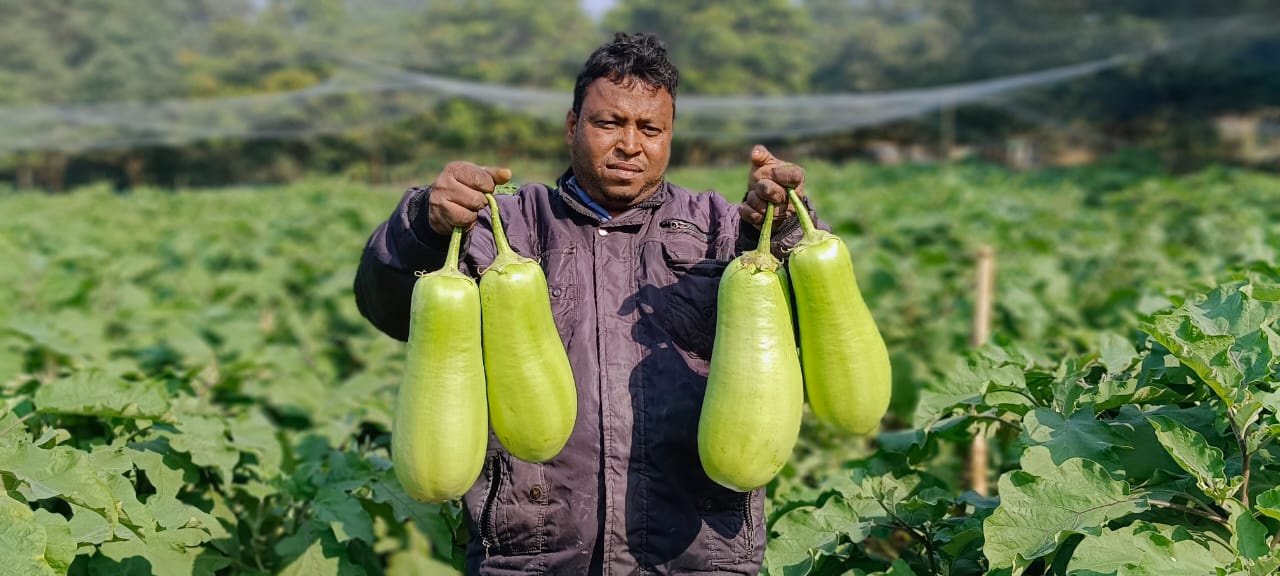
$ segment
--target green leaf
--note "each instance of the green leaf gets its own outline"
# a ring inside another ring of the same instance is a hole
[[[326,557],[324,548],[321,542],[318,540],[311,543],[304,553],[285,567],[279,576],[338,576],[340,572],[340,559],[336,556]]]
[[[1015,576],[1022,573],[1034,559],[1050,555],[1072,534],[1098,535],[1108,520],[1146,509],[1145,500],[1132,496],[1127,483],[1115,480],[1097,463],[1079,458],[1068,460],[1062,464],[1037,476],[1023,471],[1005,473],[999,480],[1000,506],[984,523],[986,542],[984,552],[994,568],[1010,567]],[[1044,448],[1032,447],[1027,450],[1047,452]]]
[[[1023,419],[1022,441],[1026,445],[1044,446],[1048,450],[1054,464],[1059,465],[1072,458],[1084,458],[1101,464],[1109,471],[1119,470],[1123,467],[1116,452],[1120,449],[1131,449],[1132,445],[1126,436],[1112,427],[1109,423],[1098,420],[1090,409],[1078,410],[1068,418],[1048,409],[1039,409],[1029,412]]]
[[[345,547],[337,542],[333,534],[326,525],[313,521],[305,524],[298,532],[283,539],[276,545],[275,550],[287,563],[278,576],[352,576],[363,575],[364,571],[357,567],[349,561]]]
[[[1131,525],[1113,530],[1107,529],[1095,537],[1087,537],[1076,547],[1068,566],[1068,576],[1090,576],[1100,574],[1114,574],[1123,570],[1133,573],[1140,569],[1152,575],[1197,574],[1214,574],[1216,568],[1227,564],[1234,558],[1234,554],[1213,537],[1195,536],[1182,527],[1163,526],[1139,521]]]
[[[200,545],[210,539],[206,531],[195,529],[179,529],[155,532],[144,539],[120,540],[103,543],[98,548],[100,556],[93,559],[90,566],[91,574],[109,573],[112,564],[123,564],[126,568],[143,564],[149,567],[151,573],[178,576],[216,576],[217,571],[229,565],[231,561],[213,550]]]
[[[372,500],[377,503],[389,503],[395,518],[398,522],[412,521],[419,531],[423,533],[434,545],[437,554],[446,559],[451,559],[453,554],[452,546],[454,533],[444,516],[445,504],[430,504],[417,501],[406,493],[392,470],[388,470],[370,483],[372,490]]]
[[[1274,302],[1251,299],[1248,281],[1239,281],[1220,286],[1202,297],[1193,299],[1173,311],[1155,316],[1143,329],[1191,368],[1230,406],[1241,400],[1245,386],[1267,377],[1276,358],[1280,343],[1272,327],[1280,318],[1280,305]]]
[[[15,445],[7,447],[0,446],[0,470],[13,474],[23,485],[19,490],[30,501],[40,500],[57,497],[79,505],[103,512],[112,525],[117,521],[118,502],[104,479],[94,470],[88,453],[63,446],[46,449],[35,447],[22,440]]]
[[[62,516],[43,509],[34,510],[35,521],[45,529],[47,539],[45,557],[52,568],[61,573],[67,570],[75,557],[77,548],[77,541],[73,538],[72,533],[68,520]]]
[[[227,424],[234,444],[239,450],[253,454],[257,457],[256,467],[265,480],[279,475],[283,457],[283,453],[276,426],[265,417],[260,410],[254,410],[246,416],[228,420]]]
[[[1104,332],[1100,335],[1098,344],[1101,364],[1112,374],[1118,374],[1129,368],[1138,360],[1139,356],[1132,343],[1127,339],[1113,332]]]
[[[42,413],[87,415],[108,418],[120,418],[166,420],[170,418],[168,394],[162,383],[152,380],[132,381],[106,370],[94,369],[74,373],[46,384],[37,389],[33,401]]]
[[[316,519],[329,524],[338,541],[344,543],[354,537],[363,540],[371,545],[375,543],[372,519],[356,497],[339,490],[328,487],[322,487],[312,505]]]
[[[1148,418],[1154,427],[1157,438],[1161,444],[1180,466],[1194,477],[1202,491],[1214,498],[1220,504],[1231,495],[1238,484],[1230,481],[1225,476],[1225,466],[1222,451],[1210,445],[1201,434],[1167,416],[1153,415]]]
[[[405,549],[394,553],[388,558],[386,576],[456,576],[460,573],[453,566],[432,558],[430,541],[414,528],[407,531],[408,537],[408,545]]]
[[[1014,366],[994,366],[989,358],[977,358],[969,361],[959,360],[944,380],[922,391],[915,415],[915,428],[926,428],[935,421],[948,415],[956,407],[983,405],[983,393],[990,385],[1008,389],[1025,389],[1025,384],[1022,370]]]
[[[89,544],[99,544],[113,538],[115,533],[115,526],[101,512],[72,504],[71,507],[73,515],[69,523],[69,527],[73,539],[77,542]]]
[[[54,564],[61,564],[64,553],[58,541],[50,542],[48,528],[40,523],[28,505],[12,498],[0,490],[0,576],[38,576],[64,574],[66,569],[57,569]],[[50,544],[55,548],[50,551]]]
[[[1276,486],[1256,496],[1254,502],[1255,508],[1264,515],[1280,521],[1280,486]]]
[[[1255,559],[1263,557],[1270,551],[1266,541],[1268,533],[1266,527],[1254,517],[1251,511],[1236,499],[1232,498],[1226,500],[1223,504],[1230,513],[1229,523],[1232,534],[1232,544],[1240,555],[1249,559]]]
[[[229,438],[226,424],[223,418],[188,414],[184,414],[176,425],[179,434],[170,434],[169,441],[174,450],[189,453],[195,465],[215,468],[219,473],[223,484],[230,486],[234,468],[240,459],[239,451]]]
[[[809,506],[794,509],[781,516],[771,528],[775,534],[766,549],[765,564],[770,574],[776,576],[808,575],[821,555],[835,555],[840,544],[846,542],[859,543],[866,537],[866,526],[842,498],[834,497],[828,499],[821,507]]]

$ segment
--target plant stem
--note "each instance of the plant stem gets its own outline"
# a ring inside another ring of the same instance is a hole
[[[806,236],[815,231],[815,227],[806,207],[793,188],[787,190],[788,197],[800,220],[803,231]]]
[[[758,251],[771,254],[772,252],[770,242],[771,244],[772,223],[774,215],[774,205],[770,203],[767,206],[760,232],[760,241],[757,249]]]
[[[911,536],[920,542],[926,550],[926,554],[930,567],[931,573],[936,575],[940,574],[935,555],[935,551],[930,534],[926,531],[922,532],[909,524],[904,520],[893,512],[885,503],[882,498],[877,497],[876,501],[897,526],[908,532]]]
[[[1239,429],[1236,424],[1237,412],[1234,408],[1227,407],[1228,420],[1242,455],[1242,467],[1243,481],[1241,487],[1241,501],[1245,508],[1250,508],[1249,489],[1251,474],[1251,454],[1247,449],[1247,444],[1245,436],[1246,430]]]
[[[1006,425],[1020,431],[1024,428],[1019,423],[1003,419],[996,415],[988,412],[973,414],[970,415],[971,418],[982,420],[987,420]]]
[[[1149,503],[1160,506],[1180,511],[1215,521],[1227,525],[1228,521],[1215,513],[1205,511],[1192,507],[1161,500],[1148,499]]]
[[[486,195],[491,212],[493,232],[498,253],[505,254],[512,251],[508,243],[501,221],[500,213],[495,195],[490,193]]]
[[[459,256],[462,232],[462,227],[454,227],[452,231],[445,261],[443,269],[457,271],[459,264]]]
[[[18,426],[24,424],[28,420],[35,416],[38,412],[33,411],[19,418],[9,426],[0,432],[0,436],[7,434],[12,430]]]

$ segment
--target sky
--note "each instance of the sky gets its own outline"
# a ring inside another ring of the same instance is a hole
[[[606,11],[616,3],[616,0],[581,0],[584,8],[592,17],[599,18]]]

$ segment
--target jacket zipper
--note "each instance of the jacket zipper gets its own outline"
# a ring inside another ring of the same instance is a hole
[[[750,491],[745,494],[742,500],[742,508],[746,537],[746,547],[749,552],[754,552],[754,535],[755,531],[752,506],[754,498],[755,491]]]
[[[490,480],[485,499],[484,508],[480,520],[480,528],[482,544],[485,548],[487,557],[489,548],[496,545],[496,534],[492,524],[493,509],[495,505],[501,478],[500,462],[501,454],[495,452],[490,461]]]
[[[712,235],[704,231],[694,223],[679,219],[672,218],[664,220],[660,222],[660,227],[674,232],[686,234],[709,243],[712,239]]]

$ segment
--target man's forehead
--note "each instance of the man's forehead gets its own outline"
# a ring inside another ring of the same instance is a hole
[[[634,76],[602,77],[597,79],[589,85],[586,91],[586,102],[599,106],[606,106],[620,98],[625,98],[634,104],[635,96],[639,96],[650,108],[659,109],[673,107],[673,100],[670,93],[665,88],[652,85]],[[601,98],[596,99],[590,98],[594,94]]]

